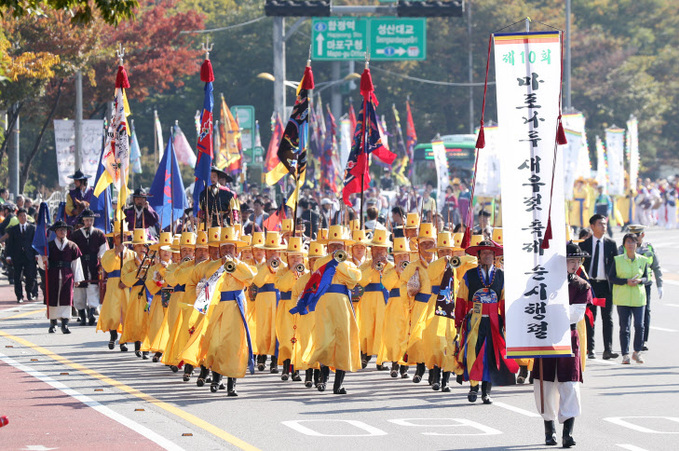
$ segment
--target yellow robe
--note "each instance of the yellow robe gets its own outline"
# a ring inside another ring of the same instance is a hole
[[[390,297],[387,305],[385,311],[380,348],[377,358],[377,364],[381,364],[385,362],[396,362],[404,365],[403,358],[407,349],[408,339],[410,305],[406,292],[406,281],[401,278],[395,267],[392,266],[384,271],[383,279],[383,283],[386,289],[390,291],[398,289],[399,295],[394,297]]]
[[[317,362],[330,367],[346,371],[356,371],[361,368],[361,362],[358,327],[350,299],[347,295],[339,293],[326,293],[318,301],[315,311],[315,319],[311,333],[311,339],[305,352],[303,359],[311,366]],[[359,281],[362,274],[353,263],[347,261],[337,264],[336,271],[331,284],[341,284],[352,290]],[[328,262],[334,257],[326,256],[317,261],[314,269],[316,270]]]
[[[135,259],[124,264],[121,273],[121,280],[126,286],[130,288],[130,296],[127,311],[125,316],[123,332],[120,338],[120,343],[142,342],[142,351],[149,351],[148,336],[147,337],[149,313],[146,310],[147,304],[146,289],[141,279],[137,279],[137,274],[139,265]]]
[[[588,190],[584,186],[580,189],[575,188],[573,194],[573,199],[569,203],[569,224],[573,227],[586,227],[589,221],[590,199]]]
[[[276,352],[276,321],[277,293],[274,291],[262,291],[262,286],[274,286],[279,274],[287,267],[283,262],[275,274],[271,272],[267,264],[265,263],[257,266],[257,274],[253,282],[257,287],[258,292],[255,301],[256,306],[254,315],[255,321],[255,336],[253,345],[257,355],[274,355]]]
[[[410,306],[409,315],[407,352],[407,363],[411,365],[425,362],[425,351],[423,341],[423,333],[426,326],[427,308],[429,298],[426,294],[431,293],[432,285],[429,277],[428,268],[429,265],[422,261],[418,255],[418,259],[409,264],[404,271],[401,276],[404,286],[405,294],[408,298],[408,305]],[[407,285],[410,279],[414,276],[417,271],[420,285],[420,294],[414,297],[410,296],[407,292]]]
[[[100,260],[103,268],[109,275],[107,280],[106,291],[97,324],[97,331],[104,331],[116,330],[121,333],[129,299],[129,288],[123,289],[119,288],[120,277],[112,277],[111,274],[115,271],[120,271],[120,256],[113,248],[105,252]],[[134,252],[125,248],[123,258],[123,263],[126,263],[134,259]]]
[[[382,277],[378,271],[374,269],[372,260],[367,260],[359,269],[361,272],[361,279],[358,283],[366,289],[361,299],[356,307],[356,312],[359,328],[359,335],[361,352],[369,356],[378,355],[382,341],[382,336],[386,307],[385,298],[380,286]],[[388,262],[385,271],[393,268],[393,263]]]
[[[292,360],[294,347],[292,341],[297,335],[297,325],[300,321],[300,314],[292,315],[289,311],[297,304],[297,299],[292,297],[292,290],[298,279],[296,272],[288,268],[279,272],[279,276],[275,286],[281,292],[281,299],[277,307],[275,320],[276,336],[279,344],[278,351],[278,362],[281,363],[288,359]],[[288,297],[289,295],[289,299],[282,299]]]
[[[181,263],[170,263],[167,268],[165,274],[165,279],[168,287],[172,287],[174,291],[172,293],[166,310],[162,328],[164,329],[159,334],[160,340],[157,345],[163,354],[170,340],[172,329],[176,321],[180,309],[179,304],[183,295],[183,291],[178,291],[178,285],[174,276],[176,270]]]
[[[146,287],[153,297],[149,314],[148,338],[150,351],[157,353],[162,353],[164,348],[160,345],[167,342],[167,337],[163,338],[163,334],[169,334],[167,327],[164,327],[167,310],[162,304],[161,293],[161,288],[167,285],[165,278],[167,267],[159,263],[149,268],[149,275],[146,280]],[[160,287],[154,278],[165,282]]]
[[[310,312],[304,315],[294,315],[297,317],[296,328],[294,332],[295,343],[293,345],[291,362],[296,370],[305,370],[309,368],[320,368],[316,361],[311,365],[303,360],[304,351],[311,346],[311,333],[315,319],[315,312]],[[291,297],[295,304],[301,296],[310,278],[311,273],[307,272],[296,281],[293,287]]]
[[[256,273],[253,267],[241,261],[236,261],[236,271],[230,274],[224,273],[219,280],[215,294],[215,298],[219,297],[219,301],[213,311],[203,339],[203,347],[205,351],[205,357],[204,362],[205,366],[226,377],[239,378],[244,377],[248,366],[249,353],[245,326],[237,302],[229,300],[221,301],[221,293],[244,290],[254,279]],[[247,309],[247,302],[243,302],[243,309]],[[245,317],[248,312],[244,311]]]
[[[193,326],[198,318],[199,314],[193,307],[196,299],[196,285],[189,283],[189,279],[196,265],[194,261],[187,261],[179,265],[173,273],[174,283],[185,286],[185,291],[181,293],[178,304],[178,312],[177,317],[174,323],[170,328],[168,343],[165,349],[161,362],[166,365],[178,365],[181,361],[181,353],[184,349],[191,335]]]

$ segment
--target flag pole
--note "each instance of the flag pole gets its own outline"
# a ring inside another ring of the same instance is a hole
[[[171,195],[170,202],[171,200],[171,217],[170,232],[174,238],[175,229],[174,204],[174,163],[173,158],[174,154],[170,155],[171,175],[170,179]],[[170,127],[170,134],[169,138],[171,141],[171,145],[173,149],[173,142],[172,127]]]
[[[367,138],[368,134],[367,129],[367,105],[370,94],[369,92],[364,94],[363,111],[362,131],[363,149],[363,153],[365,157],[365,167],[361,175],[361,194],[360,217],[360,228],[364,229],[364,214],[365,192],[364,182],[365,180],[365,174],[369,169],[369,160],[367,152]],[[365,55],[365,70],[369,70],[369,50]]]
[[[44,264],[45,270],[45,290],[44,297],[45,295],[46,313],[47,319],[50,320],[49,307],[50,307],[49,302],[49,280],[48,269],[49,261],[48,256],[49,258],[48,241],[48,235],[49,231],[48,230],[46,216],[45,219],[45,244],[44,248],[45,256]]]

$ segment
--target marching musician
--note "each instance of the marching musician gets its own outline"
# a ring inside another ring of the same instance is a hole
[[[91,200],[93,196],[93,188],[88,186],[88,179],[92,176],[84,174],[79,168],[74,174],[67,177],[73,179],[75,188],[69,191],[66,201],[65,214],[66,223],[71,226],[75,226],[81,214],[85,209],[89,208]]]
[[[129,289],[121,282],[121,268],[127,263],[134,260],[134,252],[125,246],[125,237],[130,235],[125,222],[115,221],[111,231],[106,236],[113,239],[113,248],[105,251],[101,258],[101,266],[107,274],[106,290],[97,325],[97,331],[109,332],[110,338],[108,348],[113,351],[119,333],[123,328],[123,324],[129,300]],[[120,350],[123,352],[127,351],[127,347],[124,343],[120,343]],[[121,254],[123,260],[121,264]]]
[[[102,230],[93,227],[96,215],[88,208],[83,210],[80,216],[83,222],[83,226],[71,234],[71,239],[78,247],[82,254],[81,260],[85,280],[76,286],[74,294],[74,306],[78,312],[81,326],[86,326],[88,318],[90,327],[96,324],[95,314],[100,304],[100,283],[101,283],[99,274],[101,266],[100,261],[107,248],[106,236]]]
[[[173,237],[171,232],[161,232],[158,242],[151,245],[149,250],[157,252],[157,263],[150,267],[146,279],[145,285],[148,292],[152,297],[151,305],[148,317],[148,338],[149,350],[154,353],[153,360],[155,363],[159,360],[162,354],[162,343],[168,339],[163,338],[163,334],[167,334],[167,327],[164,327],[168,304],[167,306],[163,301],[163,294],[162,289],[167,286],[166,275],[167,270],[172,261],[172,243]]]

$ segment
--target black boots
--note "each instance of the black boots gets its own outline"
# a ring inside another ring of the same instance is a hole
[[[210,390],[213,394],[217,392],[222,379],[222,375],[218,373],[213,370],[212,373],[212,381],[210,386]]]
[[[409,378],[408,371],[409,367],[406,365],[401,365],[399,371],[402,379],[407,379]]]
[[[110,332],[109,330],[110,336],[110,340],[108,344],[108,348],[111,350],[113,350],[115,346],[115,342],[117,339],[118,335],[117,330],[111,330]]]
[[[556,433],[555,422],[553,421],[544,421],[545,435],[545,444],[549,446],[553,446],[557,445]]]
[[[48,333],[55,333],[57,324],[57,320],[55,319],[51,319],[50,322],[50,326],[48,330]]]
[[[227,377],[227,396],[234,397],[238,396],[238,394],[236,390],[236,383],[237,379],[229,377],[228,379]]]
[[[278,367],[277,356],[275,355],[273,356],[271,356],[270,373],[273,374],[277,374],[278,372]]]
[[[204,385],[209,374],[209,371],[205,366],[201,365],[201,370],[196,382],[197,386],[200,387],[204,386]]]
[[[320,371],[320,375],[319,380],[317,386],[318,391],[323,392],[321,391],[325,391],[327,382],[329,376],[330,368],[326,366],[322,366]]]
[[[492,400],[490,396],[490,394],[492,387],[492,383],[490,382],[483,381],[482,384],[482,399],[484,404],[492,404]]]
[[[313,386],[313,382],[312,382],[314,370],[312,369],[307,369],[305,372],[305,380],[304,384],[306,388],[310,388]]]
[[[257,355],[256,358],[257,363],[257,367],[259,371],[264,371],[267,357],[266,355]]]
[[[392,366],[391,368],[390,375],[393,379],[394,378],[398,377],[399,364],[396,362],[392,362]]]
[[[426,367],[424,363],[418,363],[416,368],[416,372],[413,378],[413,382],[416,383],[422,382],[421,381],[426,369]]]
[[[189,381],[194,369],[193,365],[187,364],[185,364],[184,369],[183,379],[184,383]],[[213,383],[214,385],[214,381],[213,379]]]
[[[474,386],[470,386],[470,390],[468,394],[468,401],[472,403],[476,402],[478,394],[479,387],[478,384]]]
[[[78,314],[80,321],[80,326],[86,326],[87,324],[87,318],[86,314],[85,309],[80,309],[82,310],[78,310]]]
[[[62,321],[61,329],[63,334],[70,334],[71,332],[68,327],[69,319],[67,318],[62,318],[61,323]]]
[[[443,374],[441,382],[441,391],[444,392],[450,392],[451,390],[449,386],[450,372],[443,372]]]
[[[134,344],[135,351],[135,355],[138,357],[142,357],[141,348],[141,341],[135,341]]]
[[[430,372],[431,382],[431,386],[434,391],[438,391],[440,388],[441,369],[437,366],[435,366]]]
[[[156,352],[151,360],[155,363],[159,362],[162,356],[162,352]]]
[[[572,435],[574,424],[575,418],[570,418],[565,421],[563,425],[562,444],[564,448],[569,448],[576,445],[576,443],[573,438]]]
[[[368,356],[368,355],[361,352],[361,357],[362,369],[365,369],[370,361],[372,356]]]
[[[89,308],[88,313],[88,322],[89,326],[93,326],[96,325],[96,317],[95,319],[96,308]]]
[[[287,359],[283,361],[283,366],[281,378],[282,381],[286,381],[289,379],[290,365],[291,362],[290,359]]]
[[[517,379],[517,383],[520,384],[524,384],[528,376],[528,367],[526,366],[520,366],[519,375],[518,373]]]
[[[336,394],[346,394],[347,392],[345,388],[343,386],[343,382],[346,372],[338,369],[336,371],[333,389],[333,393]]]

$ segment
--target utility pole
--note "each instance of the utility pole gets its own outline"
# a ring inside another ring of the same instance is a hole
[[[75,108],[76,112],[75,119],[75,169],[82,169],[82,132],[83,110],[82,85],[82,73],[79,69],[76,73],[76,84],[75,88],[76,92],[76,103]]]
[[[18,110],[18,103],[15,103],[13,107],[14,112],[16,115],[16,119],[12,134],[13,144],[10,148],[9,155],[9,167],[8,169],[10,182],[9,183],[9,190],[14,196],[14,200],[19,194],[19,173],[20,151],[20,118],[17,112]]]
[[[285,21],[284,17],[273,17],[273,55],[274,95],[274,111],[278,113],[281,120],[285,121],[286,117],[286,113],[285,109],[286,105],[285,84],[286,76],[285,31]]]
[[[566,0],[566,26],[565,49],[564,87],[564,93],[565,95],[564,104],[566,112],[568,112],[572,109],[571,98],[571,0]]]

